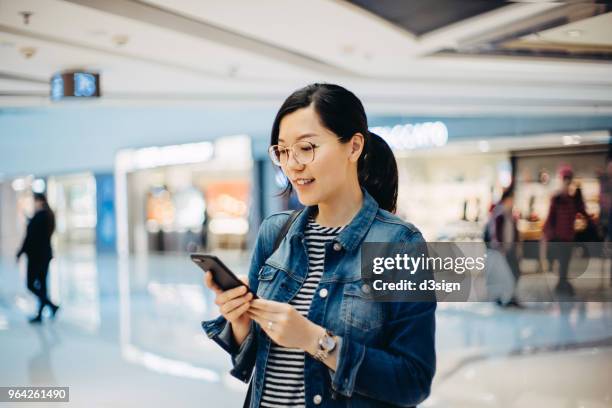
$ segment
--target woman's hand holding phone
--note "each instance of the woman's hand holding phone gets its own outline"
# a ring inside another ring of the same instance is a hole
[[[250,302],[253,298],[251,293],[247,291],[247,286],[239,286],[230,290],[224,291],[215,283],[211,272],[207,271],[204,278],[204,282],[207,287],[214,291],[216,296],[215,303],[218,307],[220,313],[231,325],[234,337],[238,345],[242,343],[249,333],[250,329],[251,319],[247,313],[246,313],[250,306]]]

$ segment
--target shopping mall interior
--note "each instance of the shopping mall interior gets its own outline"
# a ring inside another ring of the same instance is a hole
[[[572,226],[577,241],[596,243],[601,250],[584,265],[588,278],[580,281],[572,298],[525,301],[514,308],[493,299],[437,303],[435,344],[438,363],[430,394],[419,407],[536,407],[595,408],[612,406],[612,252],[608,247],[612,218],[612,6],[608,1],[409,0],[405,1],[345,0],[201,0],[0,0],[0,387],[69,387],[71,407],[132,407],[137,406],[242,407],[248,385],[230,375],[231,357],[205,335],[200,322],[219,316],[214,293],[204,285],[202,272],[188,257],[195,252],[215,254],[239,275],[248,271],[260,224],[271,214],[303,207],[296,195],[280,195],[290,181],[269,158],[270,133],[276,113],[288,94],[310,83],[338,83],[355,93],[364,104],[369,129],[384,138],[396,157],[399,179],[396,216],[416,226],[428,242],[468,242],[484,246],[494,207],[511,186],[517,242],[526,243],[518,262],[521,274],[516,293],[556,279],[560,270],[541,252],[551,210],[569,168],[573,177],[569,194],[581,197],[585,209]],[[37,312],[37,298],[27,289],[27,259],[16,258],[36,209],[33,193],[44,194],[56,217],[47,284],[49,299],[62,306],[55,317],[45,310],[40,324],[27,321]]]

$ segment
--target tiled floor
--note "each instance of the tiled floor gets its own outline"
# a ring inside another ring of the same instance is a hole
[[[201,274],[185,255],[137,257],[122,261],[113,256],[97,256],[89,251],[79,251],[53,260],[50,278],[51,296],[62,303],[56,322],[32,327],[26,320],[35,307],[34,298],[24,290],[24,265],[17,266],[12,259],[0,258],[0,386],[53,385],[70,386],[70,407],[124,407],[147,406],[196,407],[240,407],[246,386],[227,374],[230,364],[228,356],[202,333],[199,322],[215,315],[212,298],[201,282]],[[438,369],[431,397],[422,406],[431,407],[611,407],[612,361],[612,303],[535,303],[525,310],[503,310],[486,303],[439,303],[437,318]],[[249,254],[225,253],[220,255],[235,271],[245,271]]]

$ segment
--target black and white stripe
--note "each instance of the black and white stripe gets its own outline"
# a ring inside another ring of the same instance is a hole
[[[293,349],[282,347],[272,343],[266,366],[264,387],[260,406],[265,408],[296,407],[305,407],[304,366],[304,352],[300,349]],[[330,228],[321,226],[310,219],[305,232],[305,238],[308,254],[308,276],[299,291],[289,303],[297,309],[303,316],[307,316],[312,300],[324,270],[325,243],[334,239],[343,227]]]

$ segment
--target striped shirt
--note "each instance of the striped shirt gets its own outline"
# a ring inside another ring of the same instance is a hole
[[[272,343],[266,366],[263,392],[260,406],[265,408],[280,407],[305,407],[304,364],[305,352],[300,349],[286,348]],[[320,226],[310,218],[305,233],[305,239],[308,255],[308,276],[298,292],[289,303],[304,316],[307,316],[311,302],[324,270],[325,243],[334,239],[344,227],[338,227],[332,228]]]

